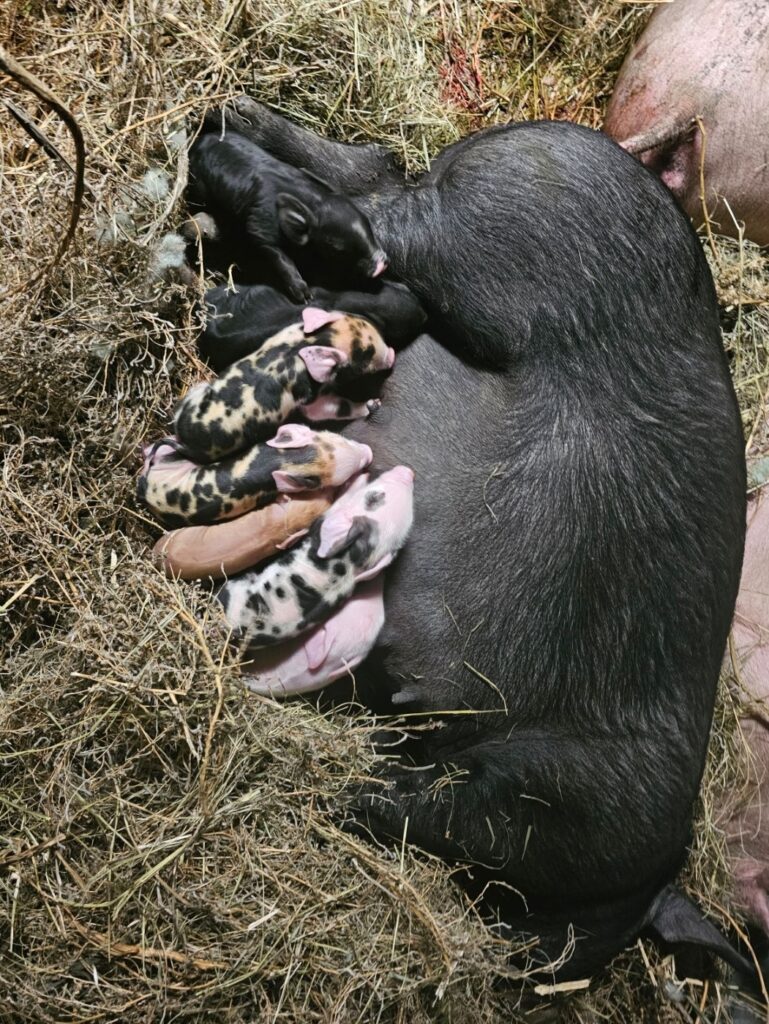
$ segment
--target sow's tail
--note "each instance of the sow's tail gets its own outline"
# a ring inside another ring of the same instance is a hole
[[[642,924],[642,933],[647,932],[666,943],[691,945],[707,950],[720,958],[746,977],[755,978],[756,968],[751,962],[734,948],[713,923],[707,920],[691,900],[673,886],[669,885],[662,889],[653,901]]]

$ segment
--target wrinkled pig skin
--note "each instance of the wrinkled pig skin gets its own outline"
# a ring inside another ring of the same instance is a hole
[[[769,4],[764,0],[677,0],[657,7],[647,27],[623,63],[606,115],[605,131],[660,176],[698,226],[703,222],[700,175],[703,153],[706,206],[715,231],[735,237],[738,232],[734,219],[745,224],[746,237],[762,245],[769,244]],[[706,134],[693,122],[699,116]]]
[[[718,677],[737,594],[745,526],[745,458],[740,419],[722,345],[714,286],[698,239],[666,188],[604,134],[566,123],[540,122],[494,127],[439,152],[426,174],[407,184],[391,153],[376,145],[350,146],[317,137],[245,97],[215,116],[280,157],[319,173],[355,196],[391,259],[392,273],[408,285],[427,310],[432,329],[403,350],[374,415],[345,428],[345,435],[370,444],[380,470],[404,462],[416,471],[414,534],[386,578],[385,625],[371,654],[355,673],[359,696],[376,712],[438,717],[441,727],[417,732],[380,766],[383,784],[352,797],[351,814],[375,835],[408,840],[449,861],[472,862],[468,887],[499,907],[510,932],[538,936],[538,962],[561,955],[573,929],[577,942],[556,978],[588,977],[649,925],[668,941],[681,931],[661,925],[673,898],[669,887],[685,857],[705,757]]]
[[[728,816],[724,824],[734,887],[734,900],[749,922],[769,936],[769,494],[764,493],[753,501],[749,510],[744,565],[732,632],[733,650],[736,656],[740,697],[749,705],[740,723],[745,746],[747,780],[738,807],[725,806],[724,811]]]

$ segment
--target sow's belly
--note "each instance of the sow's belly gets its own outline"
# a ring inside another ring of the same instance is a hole
[[[492,678],[503,669],[511,624],[510,609],[504,607],[505,581],[512,569],[511,537],[516,502],[510,503],[512,467],[509,459],[506,418],[512,395],[511,380],[467,366],[425,334],[398,355],[394,372],[385,385],[382,407],[368,420],[352,423],[344,433],[372,446],[375,469],[384,470],[402,462],[415,470],[415,524],[406,547],[388,573],[386,589],[386,623],[368,667],[384,668],[387,686],[377,670],[377,698],[369,702],[379,711],[409,711],[409,707],[392,705],[389,694],[417,680],[421,706],[449,708],[488,704],[487,695],[500,700],[476,673]],[[479,648],[488,653],[470,670],[466,664],[469,649],[477,659]]]

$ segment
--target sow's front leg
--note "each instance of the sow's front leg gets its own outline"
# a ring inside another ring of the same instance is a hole
[[[347,144],[329,140],[295,124],[264,105],[246,96],[241,96],[228,105],[210,111],[206,117],[206,130],[220,132],[229,128],[247,137],[278,159],[316,174],[338,189],[355,194],[367,191],[387,181],[402,181],[403,177],[392,153],[384,147],[373,143],[359,144]]]

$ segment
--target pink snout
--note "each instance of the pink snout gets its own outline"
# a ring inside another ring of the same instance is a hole
[[[392,368],[395,362],[395,350],[391,347],[387,349],[385,364],[385,366],[388,370]]]
[[[376,253],[373,261],[374,268],[370,275],[373,278],[375,278],[383,273],[387,269],[388,261],[385,253],[381,251]]]
[[[355,477],[371,464],[373,457],[372,451],[368,445],[340,438],[341,443],[336,453],[336,458],[333,485],[340,485]]]
[[[380,482],[384,483],[389,480],[407,486],[412,486],[415,478],[415,472],[410,467],[403,465],[399,465],[385,473],[379,478]]]

